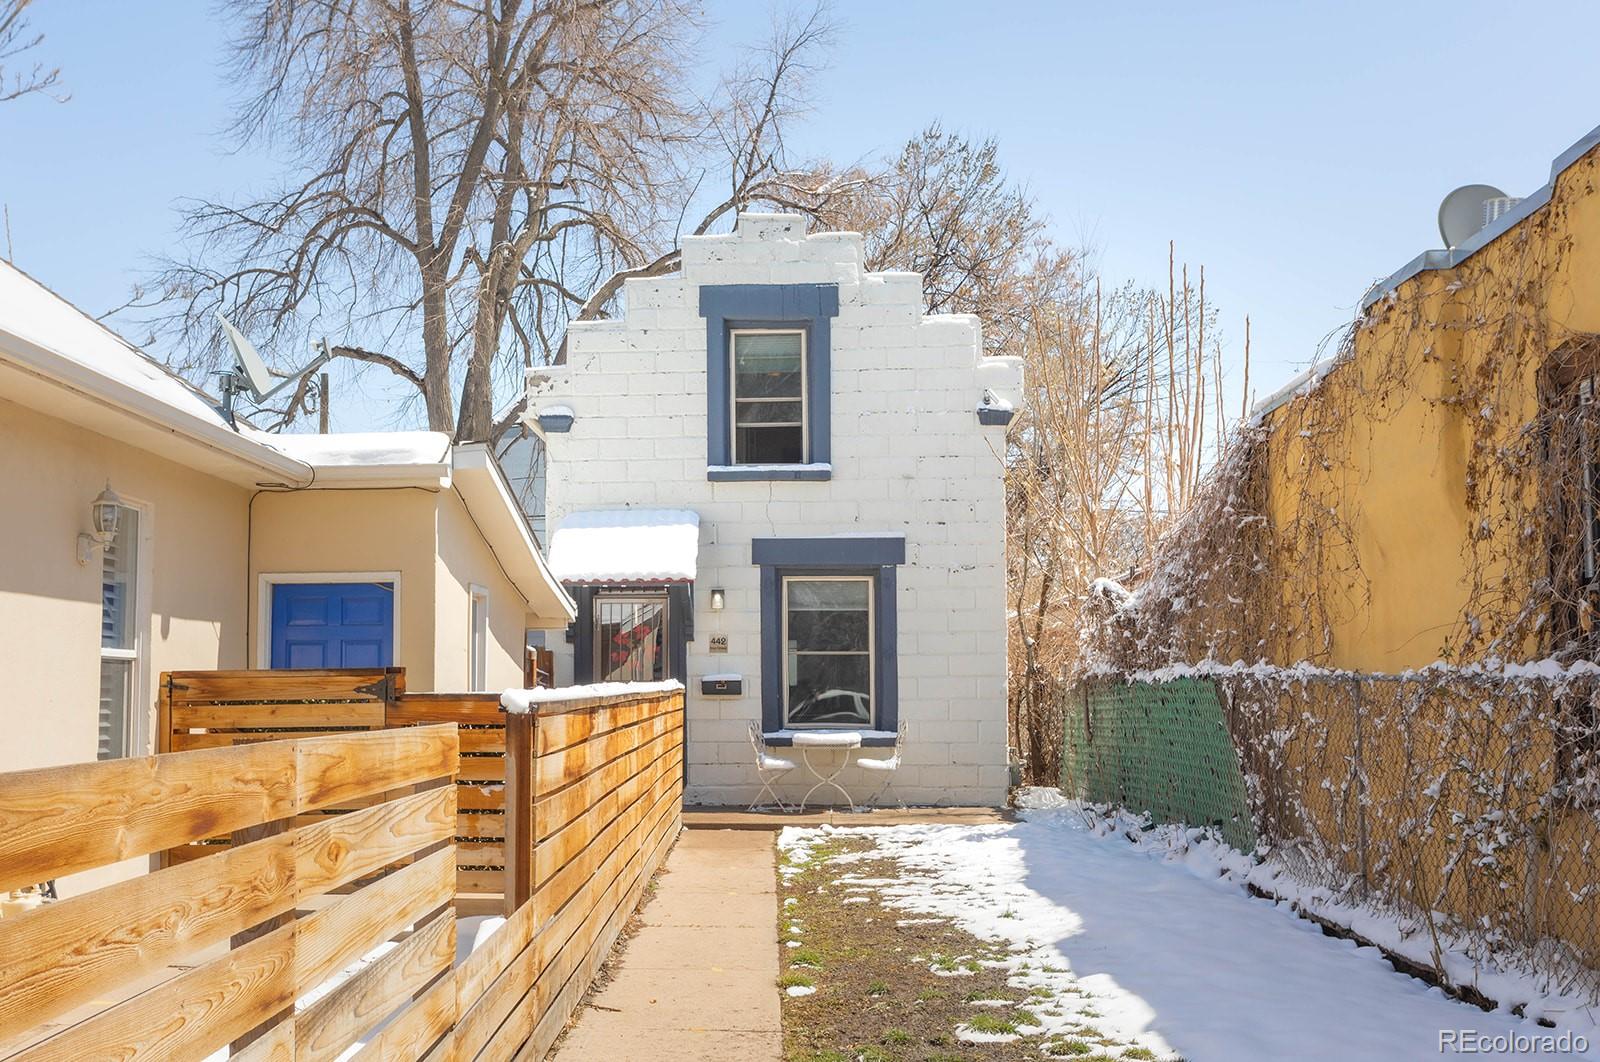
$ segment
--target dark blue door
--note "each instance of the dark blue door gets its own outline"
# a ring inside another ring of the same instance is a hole
[[[387,667],[393,664],[394,590],[392,583],[281,583],[272,585],[271,640],[271,668]]]

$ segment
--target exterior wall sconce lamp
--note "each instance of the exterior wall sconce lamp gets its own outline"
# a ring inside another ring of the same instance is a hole
[[[94,533],[79,533],[77,540],[77,560],[80,565],[86,565],[96,547],[106,549],[115,540],[123,500],[111,489],[110,482],[91,504],[91,514]]]
[[[713,588],[710,593],[709,604],[710,611],[719,612],[723,610],[725,606],[725,592],[723,588]]]

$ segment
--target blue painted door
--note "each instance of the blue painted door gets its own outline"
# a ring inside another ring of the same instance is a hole
[[[393,664],[394,620],[394,588],[392,583],[281,583],[272,585],[270,668],[386,667]]]

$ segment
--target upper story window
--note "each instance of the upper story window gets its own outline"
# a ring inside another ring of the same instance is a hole
[[[1548,629],[1550,651],[1580,652],[1587,657],[1600,648],[1600,337],[1580,336],[1553,351],[1540,373],[1541,424],[1545,455],[1539,479],[1540,504],[1547,527],[1546,536],[1553,601]]]
[[[1586,376],[1579,380],[1576,390],[1577,450],[1579,489],[1578,506],[1582,529],[1582,542],[1579,566],[1584,586],[1593,587],[1600,572],[1600,557],[1596,554],[1600,546],[1600,451],[1597,447],[1596,430],[1596,376]]]
[[[743,465],[792,465],[805,463],[807,454],[806,333],[800,329],[740,329],[731,331],[733,423],[733,463]]]
[[[706,325],[707,479],[713,481],[790,480],[827,480],[831,478],[831,326],[840,309],[837,284],[729,284],[700,286],[699,312]]]

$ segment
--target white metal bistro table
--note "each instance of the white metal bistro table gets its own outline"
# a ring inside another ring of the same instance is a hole
[[[799,749],[805,766],[817,781],[798,804],[802,812],[813,794],[820,788],[830,786],[839,792],[852,811],[858,810],[848,791],[836,780],[850,763],[850,750],[860,750],[863,735],[860,730],[797,730],[793,732],[792,745]],[[842,754],[830,774],[823,774],[812,761],[811,754],[813,749],[841,750]]]

